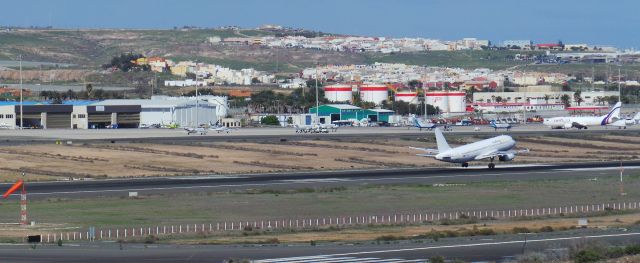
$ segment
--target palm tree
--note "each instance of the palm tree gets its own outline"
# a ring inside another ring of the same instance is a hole
[[[599,105],[603,103],[605,101],[603,97],[601,96],[599,96],[595,98],[594,101]]]
[[[583,103],[583,98],[581,96],[581,90],[576,90],[574,93],[574,100],[578,105],[579,107],[582,101]]]
[[[561,96],[561,100],[564,105],[566,106],[564,107],[568,107],[570,106],[570,102],[571,98],[568,94],[565,94]]]

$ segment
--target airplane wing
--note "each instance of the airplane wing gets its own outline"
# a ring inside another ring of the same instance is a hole
[[[440,152],[436,149],[425,148],[413,147],[408,147],[411,149],[417,150],[425,152],[424,154],[416,154],[417,156],[428,157],[434,157]]]

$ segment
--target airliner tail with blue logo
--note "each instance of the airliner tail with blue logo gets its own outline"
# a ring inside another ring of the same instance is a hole
[[[426,123],[421,120],[417,118],[414,118],[414,125],[415,127],[420,129],[421,130],[423,129],[432,130],[438,126],[434,123],[429,122],[427,123]]]

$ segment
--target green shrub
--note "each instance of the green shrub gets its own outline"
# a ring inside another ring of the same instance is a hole
[[[597,262],[604,259],[605,258],[600,251],[593,249],[585,249],[587,250],[582,250],[578,252],[574,255],[574,261],[577,263],[586,263]]]
[[[640,254],[640,245],[638,244],[632,244],[634,245],[629,245],[625,247],[624,253],[628,255],[635,255]]]
[[[280,125],[280,123],[277,117],[273,115],[268,115],[261,119],[261,124],[266,125]]]
[[[435,257],[431,257],[429,260],[430,263],[445,263],[445,258],[442,256],[433,256]]]

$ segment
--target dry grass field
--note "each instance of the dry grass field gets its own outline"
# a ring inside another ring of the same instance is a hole
[[[453,166],[453,164],[442,163],[429,158],[415,156],[418,152],[407,147],[411,146],[436,148],[432,138],[418,138],[414,140],[362,138],[364,139],[335,140],[275,141],[160,144],[149,144],[143,143],[58,145],[52,144],[9,146],[0,148],[0,161],[3,165],[0,169],[0,181],[13,181],[24,170],[34,180],[56,180],[74,178],[104,178],[127,177],[172,176],[203,174],[227,174],[322,170],[358,169],[377,168]],[[640,139],[633,136],[623,136],[599,135],[582,138],[550,137],[528,137],[516,138],[519,148],[529,148],[531,152],[517,157],[513,163],[539,163],[638,159],[640,154]],[[478,141],[480,137],[475,136],[464,138],[450,138],[451,144],[457,144]]]

